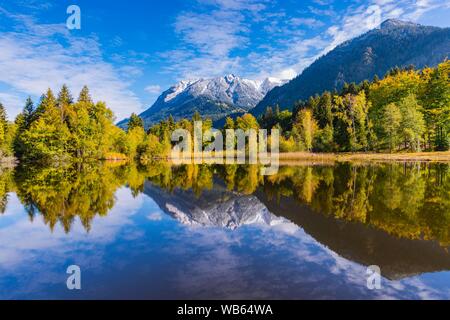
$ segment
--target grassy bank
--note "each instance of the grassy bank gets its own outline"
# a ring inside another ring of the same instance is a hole
[[[450,150],[445,152],[429,152],[407,153],[333,153],[312,153],[302,152],[280,153],[279,157],[280,161],[322,161],[326,162],[327,161],[411,161],[444,162],[450,162]]]
[[[362,152],[356,153],[319,153],[301,152],[279,153],[279,162],[283,165],[298,165],[302,164],[315,165],[332,164],[336,162],[343,162],[347,161],[364,162],[372,161],[377,162],[384,162],[395,161],[402,162],[406,161],[417,162],[450,162],[450,151],[444,152],[429,152],[407,153],[366,153]],[[173,162],[177,160],[183,163],[192,163],[193,159],[175,159],[169,156],[165,161]],[[214,163],[214,156],[203,158],[204,163]],[[225,153],[221,153],[217,155],[220,159],[221,155],[225,160]],[[201,153],[199,154],[197,159],[202,159]],[[246,158],[246,162],[248,163],[248,158]]]

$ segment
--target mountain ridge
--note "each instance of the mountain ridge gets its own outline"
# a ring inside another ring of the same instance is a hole
[[[210,118],[214,121],[220,120],[229,115],[244,113],[255,107],[257,103],[263,99],[266,93],[276,86],[284,83],[284,81],[274,78],[267,78],[261,81],[251,80],[239,77],[233,74],[229,74],[222,77],[193,79],[180,81],[161,94],[153,105],[140,115],[143,120],[146,127],[165,119],[171,115],[177,120],[184,118],[191,118],[193,114],[197,111],[205,118]],[[124,127],[127,122],[127,118],[117,125]]]
[[[326,91],[340,90],[345,83],[358,82],[372,79],[375,75],[382,76],[393,67],[406,67],[410,65],[420,68],[427,66],[434,66],[443,61],[450,54],[450,28],[442,28],[422,25],[396,19],[387,19],[379,27],[371,30],[355,38],[345,41],[326,54],[320,57],[295,78],[283,85],[275,88],[268,92],[264,99],[250,112],[257,116],[263,113],[268,106],[278,105],[282,108],[292,109],[295,102],[299,100],[303,100]]]

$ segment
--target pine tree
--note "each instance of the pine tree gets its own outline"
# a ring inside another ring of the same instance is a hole
[[[3,105],[3,104],[0,103],[0,148],[3,154],[4,149],[4,145],[6,140],[8,125],[6,111]]]
[[[24,122],[25,129],[29,128],[30,125],[33,120],[34,114],[34,106],[31,97],[28,97],[26,101],[25,106],[23,110],[23,114]]]
[[[49,88],[45,94],[41,96],[41,100],[36,110],[36,113],[37,117],[41,116],[42,114],[51,109],[56,107],[57,102],[52,90]]]
[[[267,128],[265,129],[270,129],[274,126],[275,122],[275,119],[272,107],[268,106],[266,109],[266,110],[262,117],[262,127]]]
[[[68,107],[73,104],[73,99],[71,94],[67,86],[64,84],[61,89],[58,95],[57,102],[58,107],[59,107],[61,119],[63,122],[66,118],[66,114],[68,111]]]
[[[73,98],[66,84],[64,84],[61,89],[58,95],[58,100],[57,98],[58,106],[60,107],[69,105],[73,103]]]
[[[78,102],[93,103],[92,99],[90,95],[88,87],[85,85],[82,89],[80,93],[78,98]]]
[[[128,131],[132,130],[137,127],[144,128],[144,124],[142,118],[137,115],[138,114],[132,113],[129,120],[128,125],[127,131],[128,129]]]
[[[175,122],[173,117],[170,113],[168,120],[168,127],[170,132],[173,132],[175,129]]]

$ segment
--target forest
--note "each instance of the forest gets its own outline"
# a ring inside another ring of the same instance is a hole
[[[280,143],[281,151],[352,152],[365,152],[369,151],[388,152],[448,151],[449,147],[450,119],[450,85],[449,80],[450,62],[447,60],[435,68],[426,68],[422,70],[416,70],[412,67],[402,69],[394,68],[381,80],[376,77],[371,81],[365,81],[359,84],[345,84],[341,92],[327,92],[296,103],[292,112],[287,110],[280,111],[278,107],[268,107],[259,120],[261,127],[266,128],[278,127],[282,132],[283,139]]]
[[[280,110],[279,106],[269,107],[257,120],[252,114],[245,114],[235,119],[228,117],[222,129],[280,129],[280,152],[396,152],[447,151],[450,147],[450,85],[449,81],[450,61],[446,60],[434,68],[416,70],[412,67],[391,69],[382,79],[367,80],[359,84],[346,84],[340,92],[327,92],[296,103],[290,110]],[[113,112],[102,102],[94,102],[87,87],[83,87],[76,101],[65,84],[56,96],[49,88],[36,106],[29,97],[22,111],[13,122],[8,121],[4,106],[0,104],[0,151],[2,157],[14,156],[21,161],[46,161],[125,159],[136,159],[144,161],[169,157],[172,144],[170,137],[174,129],[182,128],[192,132],[194,121],[203,120],[204,131],[213,127],[211,119],[203,119],[197,111],[191,119],[174,120],[171,116],[146,130],[141,118],[135,114],[131,114],[126,131],[116,126]]]

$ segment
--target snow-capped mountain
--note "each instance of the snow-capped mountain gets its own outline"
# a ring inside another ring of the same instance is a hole
[[[140,115],[148,126],[168,117],[171,114],[176,121],[182,118],[191,118],[193,114],[197,111],[204,117],[208,117],[215,121],[232,114],[245,113],[257,105],[264,97],[268,91],[287,82],[274,78],[270,78],[260,81],[245,79],[231,74],[226,76],[208,79],[203,79],[185,80],[181,81],[162,93],[155,103],[148,109]]]

